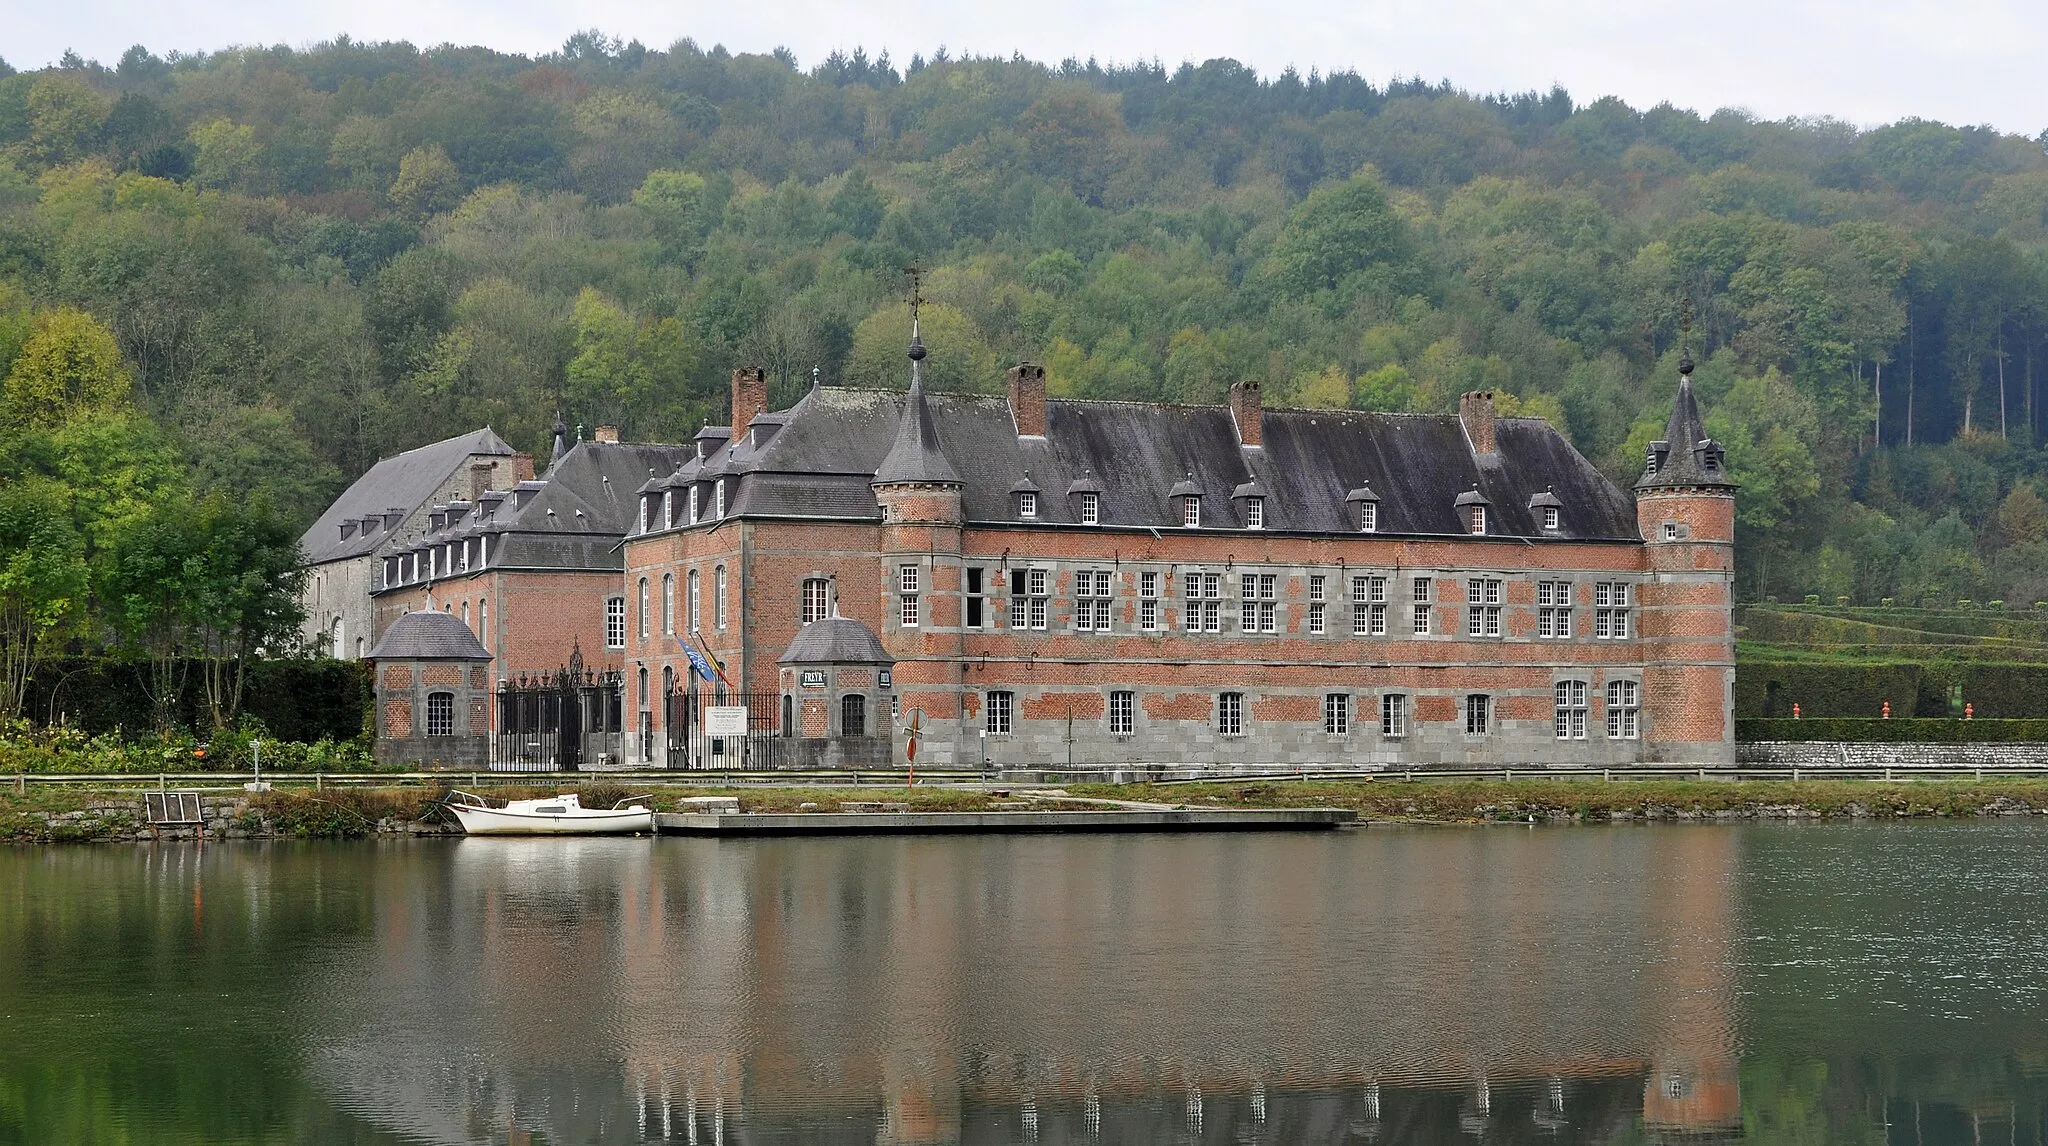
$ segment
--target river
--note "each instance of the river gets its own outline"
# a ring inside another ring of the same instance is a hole
[[[817,840],[463,840],[25,848],[0,851],[0,1142],[249,1143],[1344,1143],[2042,1143],[2048,1099],[2048,831],[2031,823],[1361,830],[1314,834],[900,837]]]

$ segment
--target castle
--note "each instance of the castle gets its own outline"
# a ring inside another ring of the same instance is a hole
[[[927,394],[913,337],[905,391],[813,388],[790,409],[770,412],[762,371],[734,372],[729,426],[703,428],[690,448],[623,444],[611,427],[571,444],[558,423],[554,456],[541,478],[491,434],[425,447],[437,461],[392,467],[415,477],[405,493],[377,487],[379,464],[307,535],[320,592],[359,594],[375,636],[409,611],[458,614],[481,639],[498,682],[579,655],[613,673],[620,764],[720,768],[777,763],[904,763],[910,746],[931,766],[1184,763],[1247,768],[1732,763],[1734,488],[1682,368],[1675,408],[1633,491],[1619,490],[1541,419],[1499,416],[1489,393],[1464,394],[1456,416],[1264,409],[1257,382],[1232,386],[1226,407],[1050,399],[1041,367],[1011,368],[1004,396]],[[748,707],[749,736],[706,735],[706,709]]]

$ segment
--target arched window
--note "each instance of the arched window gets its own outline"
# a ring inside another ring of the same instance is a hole
[[[687,572],[687,588],[686,617],[687,631],[694,633],[699,632],[701,627],[700,620],[700,579],[698,570],[692,569]]]
[[[427,696],[426,733],[428,737],[446,737],[454,735],[454,694],[449,692],[433,692]]]
[[[726,566],[718,565],[714,572],[714,599],[713,603],[714,627],[721,632],[727,628],[728,605],[727,599],[728,581]]]
[[[648,578],[643,577],[638,580],[638,620],[637,629],[639,641],[644,642],[648,636],[649,588]]]
[[[674,577],[672,573],[665,573],[662,580],[661,627],[661,632],[665,635],[674,634]]]
[[[643,665],[638,671],[637,677],[638,689],[638,706],[644,709],[649,707],[649,672]]]
[[[786,693],[781,699],[781,735],[786,738],[793,737],[794,733],[794,714],[793,697]]]
[[[841,733],[846,736],[866,736],[866,696],[859,694],[848,694],[842,698]]]
[[[345,653],[344,632],[344,619],[338,616],[332,621],[330,640],[330,655],[337,658],[343,657]]]

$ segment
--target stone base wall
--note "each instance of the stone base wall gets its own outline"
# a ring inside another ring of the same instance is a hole
[[[129,842],[264,839],[288,836],[270,810],[258,807],[246,796],[201,796],[201,822],[194,824],[150,825],[144,799],[104,798],[90,800],[83,809],[59,812],[23,812],[13,834],[18,839],[45,841],[100,841]],[[461,834],[460,826],[427,821],[384,819],[363,824],[374,834],[424,836]]]
[[[1833,768],[1940,768],[1944,769],[2034,767],[2048,766],[2048,742],[1963,743],[1900,743],[1803,741],[1739,743],[1735,748],[1738,765],[1824,769]]]

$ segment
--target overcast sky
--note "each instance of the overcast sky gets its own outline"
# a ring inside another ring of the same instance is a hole
[[[526,53],[552,51],[573,31],[590,27],[660,48],[683,36],[743,52],[788,45],[806,68],[834,48],[889,49],[898,63],[943,44],[956,53],[1011,54],[1052,62],[1065,58],[1193,60],[1230,55],[1270,75],[1285,67],[1356,70],[1372,81],[1415,74],[1475,91],[1522,90],[1563,83],[1580,103],[1613,93],[1642,109],[1663,101],[1707,111],[1733,105],[1770,118],[1827,115],[1868,126],[1908,116],[1990,125],[2031,136],[2048,127],[2048,3],[2043,0],[1501,0],[1348,0],[1337,2],[1236,0],[1018,0],[940,5],[910,0],[731,0],[705,5],[593,0],[0,0],[0,56],[20,69],[54,62],[67,47],[110,64],[131,44],[190,52],[251,43],[309,44],[344,32],[358,39],[406,39],[423,46],[452,41]]]

